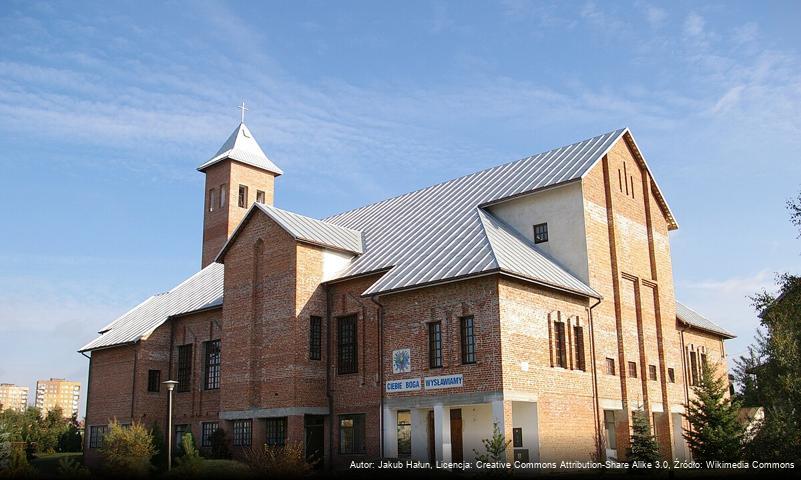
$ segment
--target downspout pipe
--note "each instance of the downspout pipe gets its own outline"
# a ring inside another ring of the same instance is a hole
[[[592,366],[592,375],[593,395],[595,404],[594,415],[595,419],[596,441],[597,454],[599,461],[605,458],[605,452],[601,451],[603,443],[602,436],[600,412],[600,405],[597,378],[597,368],[595,342],[594,328],[593,309],[601,303],[602,299],[597,299],[596,303],[587,308],[590,331]]]
[[[384,458],[384,437],[383,433],[385,419],[384,418],[384,366],[383,362],[384,358],[384,342],[383,337],[384,309],[384,305],[378,301],[378,295],[373,295],[369,297],[371,301],[377,305],[378,309],[378,353],[379,359],[378,363],[379,369],[379,386],[380,390],[379,415],[380,458]]]

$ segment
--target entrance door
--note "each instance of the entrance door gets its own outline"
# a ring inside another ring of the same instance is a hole
[[[450,412],[451,447],[451,457],[453,462],[463,462],[462,423],[461,409],[451,409]]]
[[[434,415],[434,411],[432,410],[428,412],[428,455],[429,461],[432,466],[435,464],[436,458],[435,426]]]
[[[324,468],[324,416],[316,415],[304,415],[305,441],[305,453],[306,461],[312,464],[318,470]]]

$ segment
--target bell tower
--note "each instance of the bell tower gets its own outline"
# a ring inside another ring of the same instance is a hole
[[[214,156],[196,169],[205,174],[205,191],[202,260],[202,269],[211,264],[233,231],[242,219],[250,206],[255,202],[272,205],[274,200],[274,186],[275,178],[284,172],[265,155],[244,122],[244,104],[242,121]]]

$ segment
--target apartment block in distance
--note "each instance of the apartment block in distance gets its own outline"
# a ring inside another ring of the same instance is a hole
[[[78,414],[78,409],[80,401],[80,383],[75,381],[70,381],[63,379],[52,378],[48,380],[38,380],[37,384],[35,404],[42,412],[46,412],[58,407],[62,408],[63,415],[67,418]]]
[[[21,386],[4,383],[0,385],[0,411],[8,409],[11,409],[19,411],[24,411],[27,407],[29,388],[26,386]]]
[[[683,414],[704,363],[726,378],[727,360],[724,341],[733,335],[675,298],[670,234],[679,224],[630,130],[623,128],[319,220],[274,206],[276,178],[282,174],[242,122],[218,151],[198,168],[205,176],[201,270],[165,293],[156,294],[102,328],[80,351],[90,355],[85,459],[96,462],[109,421],[159,423],[166,432],[168,396],[163,380],[178,380],[174,398],[175,435],[191,431],[203,449],[210,449],[212,433],[223,428],[236,456],[254,446],[299,443],[315,464],[338,468],[360,460],[386,458],[452,462],[472,461],[496,425],[511,442],[508,459],[548,462],[628,457],[632,412],[642,410],[649,416],[663,459],[686,459],[689,453],[682,434],[688,426]]]

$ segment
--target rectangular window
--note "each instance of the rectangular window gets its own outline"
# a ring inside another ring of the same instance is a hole
[[[284,446],[286,442],[287,428],[287,417],[279,417],[275,418],[266,418],[266,444],[273,446]]]
[[[357,333],[356,316],[343,317],[338,319],[338,373],[343,374],[355,373],[358,371],[357,352]]]
[[[265,203],[265,192],[257,189],[256,202],[263,204]]]
[[[472,316],[460,317],[461,344],[462,362],[464,364],[472,364],[476,362],[475,347],[474,319]]]
[[[585,365],[584,340],[583,335],[583,327],[579,326],[574,326],[575,359],[575,368],[582,371],[586,370]]]
[[[223,184],[220,186],[220,190],[219,203],[220,208],[224,207],[227,203],[227,184]]]
[[[675,383],[675,372],[673,368],[668,368],[667,371],[668,375],[668,379],[669,383]]]
[[[211,437],[213,433],[217,430],[219,426],[217,422],[203,422],[201,425],[201,447],[211,447]]]
[[[173,447],[174,451],[179,452],[181,451],[182,445],[183,437],[186,433],[190,433],[189,424],[175,424],[174,427],[174,440]]]
[[[252,419],[233,420],[233,446],[250,446],[252,442]]]
[[[638,377],[637,366],[636,362],[630,362],[632,361],[628,362],[628,373],[629,377],[633,378],[637,378]]]
[[[604,410],[604,420],[605,428],[607,435],[607,448],[612,450],[616,450],[616,425],[615,412],[611,410]]]
[[[693,386],[698,384],[698,364],[696,354],[696,352],[693,351],[689,352],[690,362],[690,368],[691,378],[690,385]]]
[[[212,188],[212,189],[209,190],[208,205],[208,211],[211,212],[216,208],[217,204],[216,194],[216,190]]]
[[[107,431],[107,428],[106,424],[101,426],[89,426],[89,448],[102,448],[103,444],[103,439]]]
[[[411,414],[409,410],[401,410],[397,412],[397,453],[399,458],[407,458],[411,457]]]
[[[608,358],[607,356],[606,361],[606,374],[611,375],[616,375],[615,364],[615,360],[612,358]]]
[[[206,390],[219,389],[220,385],[221,353],[221,341],[219,339],[205,342],[204,341],[205,355],[205,374],[204,387]]]
[[[567,368],[567,366],[565,324],[562,322],[554,322],[554,341],[555,363],[555,367]]]
[[[703,369],[708,367],[707,359],[707,355],[705,353],[701,353],[700,356],[701,371],[703,371]]]
[[[533,226],[534,232],[534,240],[535,244],[547,242],[548,240],[548,228],[547,223],[540,223],[542,224],[537,224]]]
[[[148,370],[148,392],[159,392],[161,383],[160,378],[160,370],[154,370],[150,369],[152,370]]]
[[[654,365],[649,365],[648,369],[649,373],[649,380],[656,381],[657,379],[657,367]]]
[[[177,392],[186,392],[190,391],[192,372],[192,344],[185,345],[178,346],[178,356],[177,379],[178,383],[177,388]]]
[[[429,368],[438,368],[442,367],[442,345],[441,326],[441,322],[428,323],[429,347]]]
[[[339,449],[341,454],[357,454],[365,452],[365,414],[352,414],[350,415],[341,415],[339,418],[340,436]]]
[[[322,318],[318,316],[310,316],[309,337],[309,359],[314,360],[321,360],[321,330]]]
[[[246,208],[248,201],[248,187],[244,185],[239,185],[238,194],[238,206],[241,208]]]

